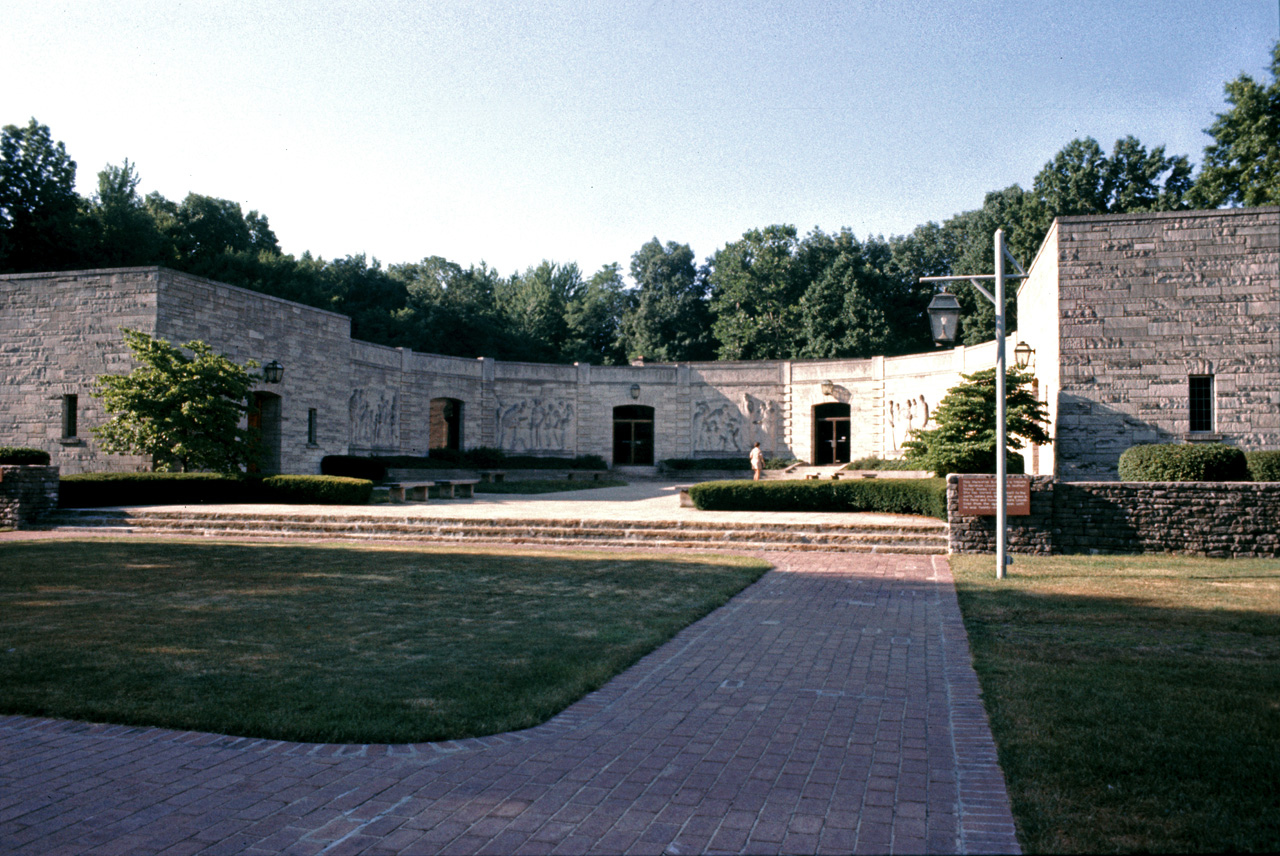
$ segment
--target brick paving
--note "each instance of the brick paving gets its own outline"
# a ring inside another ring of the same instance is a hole
[[[0,718],[0,852],[29,854],[624,854],[1019,852],[1008,802],[945,557],[791,552],[766,556],[776,568],[724,607],[688,628],[618,678],[536,729],[479,739],[416,745],[316,745],[19,717]]]

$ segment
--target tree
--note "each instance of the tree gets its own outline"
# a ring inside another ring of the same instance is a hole
[[[583,284],[578,293],[568,304],[565,317],[568,328],[567,338],[561,358],[567,362],[583,362],[602,365],[625,364],[626,356],[621,343],[621,322],[629,302],[618,263],[611,263],[606,265]]]
[[[655,236],[632,256],[630,271],[637,287],[623,316],[620,329],[623,349],[627,357],[644,356],[651,359],[668,362],[709,359],[713,353],[710,331],[710,315],[706,298],[706,283],[697,270],[692,249],[687,245],[669,241],[665,246]]]
[[[803,343],[798,355],[804,358],[865,358],[883,354],[891,348],[896,333],[889,321],[886,307],[894,298],[894,284],[885,269],[890,258],[887,245],[870,241],[864,246],[846,231],[838,235],[835,258],[805,290],[799,305]]]
[[[525,353],[522,359],[541,362],[561,362],[570,336],[570,328],[566,316],[570,305],[579,298],[583,287],[580,271],[576,263],[564,265],[544,260],[540,265],[528,268],[525,273],[513,276],[504,286],[499,295],[499,301],[511,322],[513,332],[520,342]]]
[[[7,125],[0,132],[0,270],[15,272],[68,269],[80,263],[83,241],[81,201],[75,190],[76,163],[67,156],[64,144],[52,140],[49,128],[32,118],[26,126]]]
[[[712,256],[708,281],[711,289],[710,305],[713,316],[712,332],[719,344],[717,356],[721,359],[739,360],[784,359],[793,356],[798,347],[796,331],[800,328],[799,303],[808,285],[800,259],[796,227],[788,225],[774,225],[761,230],[749,230],[739,241],[728,244]]]
[[[156,264],[165,261],[165,238],[137,191],[140,179],[131,163],[126,158],[122,166],[107,165],[98,175],[98,191],[90,204],[89,213],[95,229],[94,265],[111,267]]]
[[[105,375],[98,378],[93,394],[102,400],[105,409],[113,414],[108,422],[92,430],[108,453],[150,455],[156,470],[236,472],[250,463],[256,454],[257,440],[241,422],[247,410],[245,402],[258,375],[249,373],[258,364],[250,360],[244,368],[213,352],[208,344],[194,340],[180,347],[138,331],[123,329],[124,341],[140,365],[127,375]]]
[[[1245,73],[1225,85],[1226,98],[1232,109],[1217,115],[1217,120],[1206,131],[1215,141],[1204,150],[1204,162],[1193,189],[1192,198],[1196,205],[1207,207],[1230,205],[1256,206],[1280,203],[1280,42],[1273,48],[1271,67],[1272,83],[1265,88]]]
[[[996,368],[961,376],[964,382],[951,389],[934,412],[935,429],[914,429],[904,446],[908,459],[918,461],[941,477],[949,473],[994,473],[996,469],[996,431],[997,423]],[[1024,441],[1040,446],[1052,442],[1046,430],[1049,424],[1045,404],[1037,400],[1030,388],[1034,376],[1011,369],[1006,376],[1007,426],[1007,451],[1016,451],[1024,446]],[[1021,471],[1018,458],[1013,458],[1009,471]]]

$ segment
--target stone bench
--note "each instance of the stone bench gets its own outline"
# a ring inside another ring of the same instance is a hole
[[[575,477],[586,480],[588,477],[592,480],[599,481],[603,477],[609,474],[609,470],[570,470],[566,476],[566,480],[575,480]]]
[[[437,483],[431,481],[404,481],[385,484],[389,491],[389,500],[399,502],[408,499],[416,501],[426,501],[428,497],[428,489]]]
[[[479,483],[480,479],[452,479],[450,480],[438,480],[434,483],[438,490],[440,498],[474,498],[474,486]]]
[[[486,483],[501,483],[505,481],[506,471],[494,470],[481,470],[479,473],[480,481]]]

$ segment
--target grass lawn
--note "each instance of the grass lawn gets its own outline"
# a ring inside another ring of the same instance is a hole
[[[741,557],[451,548],[394,548],[95,539],[0,542],[0,712],[174,728],[313,742],[402,743],[489,734],[537,725],[618,673],[685,626],[719,606],[765,572],[765,563]]]
[[[991,556],[951,556],[957,589],[1024,849],[1038,853],[1280,851],[1280,560],[1214,560],[1180,556],[1016,558],[1005,581],[996,581]]]

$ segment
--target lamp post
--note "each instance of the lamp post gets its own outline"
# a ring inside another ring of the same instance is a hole
[[[1003,229],[998,229],[994,236],[995,271],[993,275],[931,277],[921,277],[922,282],[936,282],[967,281],[993,304],[995,310],[996,340],[996,392],[997,414],[996,437],[996,577],[1003,580],[1007,563],[1007,434],[1005,292],[1005,258],[1011,261],[1018,270],[1017,278],[1026,278],[1026,274],[1006,248]],[[944,284],[944,291],[935,295],[928,308],[931,328],[935,342],[940,345],[954,344],[958,332],[959,304],[954,296],[946,292]],[[994,279],[995,292],[994,296],[981,285],[978,280]]]

